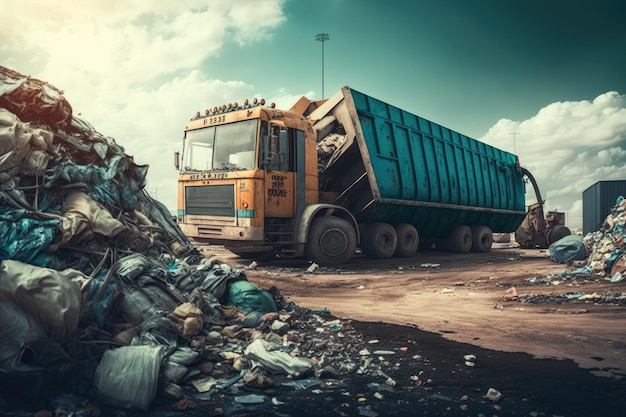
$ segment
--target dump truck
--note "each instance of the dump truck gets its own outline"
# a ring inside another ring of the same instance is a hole
[[[182,154],[176,152],[175,163],[178,170],[178,224],[187,236],[197,241],[221,245],[241,257],[259,260],[305,256],[319,265],[340,265],[349,261],[358,251],[368,258],[412,257],[420,248],[460,252],[487,252],[491,249],[494,233],[514,233],[526,218],[525,185],[531,174],[520,166],[518,157],[345,86],[328,100],[311,101],[304,96],[288,110],[281,110],[260,100],[217,106],[198,113],[185,124]],[[533,221],[528,229],[534,245],[543,246],[566,230],[548,234],[554,223]]]

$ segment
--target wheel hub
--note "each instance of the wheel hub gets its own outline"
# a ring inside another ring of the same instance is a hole
[[[321,238],[321,249],[326,255],[333,256],[344,251],[348,245],[348,238],[345,233],[340,230],[336,229],[326,231]]]

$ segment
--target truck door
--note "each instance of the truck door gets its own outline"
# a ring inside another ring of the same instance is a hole
[[[278,125],[270,123],[268,131],[263,131],[263,150],[261,163],[264,165],[265,179],[265,217],[293,217],[295,214],[294,169],[295,151],[293,133],[293,129],[287,129]]]

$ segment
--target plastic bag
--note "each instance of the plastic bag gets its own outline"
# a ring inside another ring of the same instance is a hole
[[[584,260],[587,256],[585,246],[584,246],[582,237],[577,235],[568,235],[550,245],[548,249],[550,258],[553,262],[560,263],[566,263],[575,260]]]
[[[276,350],[272,351],[267,349],[272,345],[262,339],[257,339],[248,345],[244,353],[249,358],[258,362],[265,368],[269,370],[282,372],[296,378],[301,376],[308,372],[313,370],[313,362],[307,358],[293,357],[289,354],[285,352]]]
[[[275,303],[271,295],[254,284],[246,280],[230,282],[226,296],[225,305],[233,305],[238,309],[245,312],[258,312],[265,313],[278,311]]]
[[[98,400],[104,404],[119,408],[136,409],[147,411],[156,394],[160,367],[164,354],[164,349],[160,346],[125,346],[105,352],[100,363],[96,369],[95,378],[96,393]]]

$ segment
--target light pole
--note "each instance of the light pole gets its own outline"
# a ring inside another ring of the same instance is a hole
[[[322,94],[322,99],[324,99],[324,42],[330,39],[328,34],[326,33],[320,33],[315,36],[315,40],[317,41],[321,41],[322,43]]]
[[[509,134],[513,136],[514,145],[514,149],[512,150],[514,150],[513,154],[517,153],[516,152],[515,146],[516,138],[516,136],[520,133],[518,132],[514,132]]]

